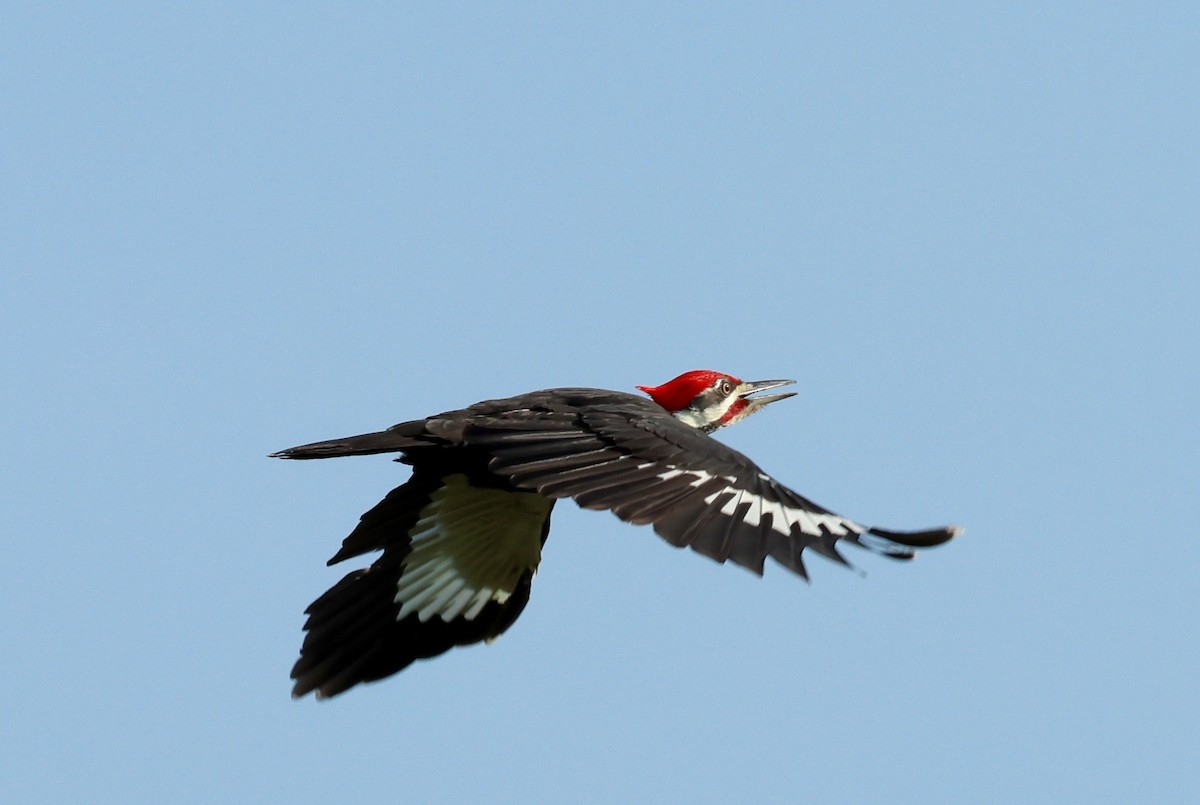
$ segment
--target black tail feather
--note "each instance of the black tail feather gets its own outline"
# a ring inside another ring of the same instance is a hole
[[[269,457],[292,459],[311,459],[399,452],[409,448],[428,445],[431,441],[429,437],[424,435],[424,421],[416,421],[400,424],[383,431],[312,443],[286,449],[269,455]]]

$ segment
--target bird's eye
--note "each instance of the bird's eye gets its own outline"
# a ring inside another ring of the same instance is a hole
[[[729,380],[725,379],[721,379],[718,384],[718,389],[722,395],[729,395],[732,391],[732,385]]]

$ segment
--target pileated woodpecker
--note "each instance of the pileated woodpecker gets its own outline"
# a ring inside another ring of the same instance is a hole
[[[627,522],[652,526],[671,545],[686,546],[719,562],[730,560],[761,575],[767,556],[807,579],[802,553],[806,548],[846,565],[835,544],[841,540],[896,559],[912,559],[916,548],[940,545],[962,531],[954,526],[907,533],[866,527],[833,513],[776,482],[742,454],[707,435],[794,393],[759,394],[795,382],[790,380],[745,382],[723,372],[691,371],[657,387],[638,386],[650,397],[589,388],[558,388],[484,402],[373,433],[293,447],[272,455],[295,460],[397,452],[413,468],[411,478],[364,515],[328,565],[373,551],[383,551],[369,567],[351,572],[309,606],[301,655],[291,673],[296,698],[315,691],[318,698],[334,696],[359,683],[385,678],[419,659],[437,656],[454,646],[494,640],[514,622],[527,603],[556,500],[569,497],[585,508],[609,510]]]

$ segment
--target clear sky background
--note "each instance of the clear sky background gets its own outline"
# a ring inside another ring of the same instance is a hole
[[[310,4],[34,4],[8,4],[0,37],[0,313],[4,694],[0,699],[0,797],[7,801],[976,802],[1194,801],[1200,794],[1199,465],[1200,443],[1200,5],[1178,4],[607,4],[603,7],[362,4],[336,11]],[[696,367],[752,378],[797,377],[800,395],[721,435],[797,491],[862,522],[903,529],[962,522],[966,536],[905,566],[855,552],[866,578],[812,558],[812,585],[771,566],[764,578],[669,547],[649,530],[561,504],[528,610],[496,645],[463,649],[327,703],[288,698],[305,606],[351,567],[323,565],[360,515],[407,474],[384,457],[287,464],[265,454],[302,442],[366,431],[477,401],[560,384],[629,389]]]

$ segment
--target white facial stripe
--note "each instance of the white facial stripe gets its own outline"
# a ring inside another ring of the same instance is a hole
[[[803,533],[815,536],[822,536],[822,524],[835,536],[845,536],[850,533],[861,534],[867,529],[853,521],[831,514],[818,513],[795,507],[788,506],[778,501],[771,500],[736,486],[736,479],[730,476],[715,476],[702,470],[688,470],[673,467],[657,476],[660,480],[668,480],[685,474],[694,476],[696,480],[688,485],[698,487],[710,480],[718,477],[727,482],[728,486],[705,497],[705,503],[711,505],[722,495],[733,493],[720,509],[722,515],[733,516],[742,503],[749,502],[749,507],[743,515],[744,522],[751,526],[759,525],[766,514],[771,513],[771,529],[785,536],[790,534],[795,527]],[[759,474],[762,480],[769,481],[769,477]]]
[[[697,410],[689,406],[673,413],[675,417],[689,426],[699,429],[703,429],[720,421],[740,398],[737,394],[732,394],[721,400],[717,407],[705,410]]]
[[[711,420],[704,416],[702,412],[689,407],[674,412],[675,417],[686,424],[694,428],[700,429],[709,424]]]
[[[721,403],[719,407],[714,414],[711,421],[714,422],[722,420],[731,408],[741,399],[739,395],[735,393],[727,396]]]
[[[464,475],[452,475],[444,479],[444,486],[434,493],[410,533],[412,546],[397,586],[395,602],[401,605],[397,620],[415,611],[423,623],[436,615],[447,621],[460,617],[474,619],[489,601],[506,602],[526,572],[535,572],[540,559],[542,527],[553,501],[536,494],[472,487]]]

